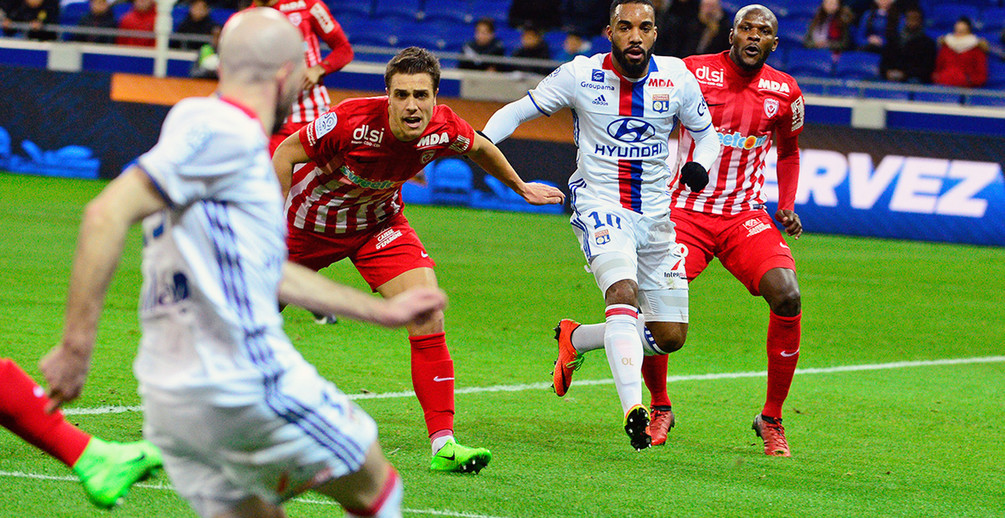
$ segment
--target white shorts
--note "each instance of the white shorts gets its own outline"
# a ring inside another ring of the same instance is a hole
[[[287,372],[274,383],[268,383],[260,402],[236,407],[215,406],[199,399],[180,402],[175,394],[160,396],[156,390],[144,390],[145,437],[162,450],[165,468],[177,491],[200,516],[213,516],[229,509],[252,494],[277,504],[328,480],[357,471],[377,438],[377,427],[372,418],[359,408],[330,382],[320,377],[312,366],[306,364]]]
[[[624,208],[596,205],[578,206],[570,220],[589,266],[603,295],[615,283],[622,280],[634,280],[639,286],[639,306],[649,322],[688,322],[688,289],[685,267],[685,253],[677,243],[674,225],[668,216],[654,219]]]

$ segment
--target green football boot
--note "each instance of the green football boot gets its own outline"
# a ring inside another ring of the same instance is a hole
[[[158,449],[147,441],[127,443],[108,442],[92,437],[84,451],[71,469],[78,476],[90,501],[99,508],[108,509],[120,504],[127,492],[133,484],[148,477],[152,472],[162,465],[162,458]]]
[[[430,469],[436,471],[471,473],[477,473],[490,462],[492,455],[488,449],[482,448],[471,448],[458,444],[455,440],[451,439],[432,457]]]

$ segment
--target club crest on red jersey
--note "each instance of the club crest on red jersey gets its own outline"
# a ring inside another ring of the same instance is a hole
[[[764,111],[765,115],[769,118],[773,118],[778,113],[779,109],[779,101],[774,98],[766,98],[764,102]]]
[[[435,151],[431,150],[424,152],[420,157],[420,161],[422,164],[426,164],[431,161],[434,157],[435,155]]]

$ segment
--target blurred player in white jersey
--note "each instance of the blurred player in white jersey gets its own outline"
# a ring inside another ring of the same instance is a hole
[[[625,429],[634,448],[642,449],[650,446],[648,410],[641,404],[641,368],[643,355],[665,355],[683,346],[687,333],[688,301],[683,257],[676,246],[674,228],[668,216],[670,200],[667,188],[672,172],[667,164],[668,152],[667,140],[679,121],[694,137],[698,147],[684,168],[682,181],[699,191],[708,180],[706,172],[718,154],[719,144],[696,80],[679,58],[650,56],[657,36],[654,5],[648,0],[615,0],[611,5],[607,32],[613,51],[588,57],[580,56],[558,68],[526,96],[498,110],[488,122],[483,133],[495,143],[507,138],[519,124],[566,107],[573,109],[578,156],[577,168],[569,182],[574,212],[570,221],[606,302],[605,323],[585,327],[565,319],[558,325],[559,352],[553,376],[555,392],[561,397],[569,389],[572,373],[582,362],[581,352],[605,348],[621,403]]]
[[[687,248],[686,267],[688,282],[697,277],[715,256],[754,295],[761,295],[769,304],[767,397],[761,413],[754,419],[753,428],[763,440],[766,455],[789,456],[790,451],[781,421],[781,408],[787,396],[799,356],[800,344],[801,298],[792,253],[766,210],[766,199],[763,190],[765,161],[774,136],[777,142],[778,207],[773,216],[794,239],[803,233],[800,218],[793,210],[799,172],[798,134],[803,130],[804,106],[800,89],[792,77],[764,63],[777,44],[777,19],[770,10],[760,5],[747,5],[737,13],[731,33],[731,50],[718,54],[691,56],[683,60],[697,78],[709,106],[716,130],[724,146],[710,172],[711,180],[707,188],[695,191],[673,185],[674,204],[670,215],[677,228],[678,242]],[[650,431],[655,442],[664,442],[673,418],[666,390],[667,359],[652,357],[646,359],[642,370],[650,392],[655,415],[667,411],[667,418],[653,421]],[[678,163],[686,163],[697,146],[692,134],[685,130],[680,135]]]
[[[223,28],[220,45],[220,83],[215,96],[182,100],[168,114],[157,145],[104,189],[86,208],[69,288],[63,341],[41,362],[54,408],[80,395],[87,372],[104,298],[131,224],[144,221],[143,285],[140,306],[143,336],[134,366],[144,404],[145,436],[161,449],[173,486],[203,517],[284,516],[281,502],[310,488],[335,499],[353,516],[400,517],[401,481],[380,450],[375,422],[300,356],[283,333],[278,301],[392,326],[424,319],[443,308],[446,298],[440,290],[421,288],[384,301],[332,282],[286,260],[283,200],[267,149],[269,131],[285,117],[303,81],[302,37],[286,19],[270,8],[238,12]]]

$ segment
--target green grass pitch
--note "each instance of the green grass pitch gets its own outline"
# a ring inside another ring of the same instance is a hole
[[[436,262],[440,282],[450,296],[446,334],[457,372],[456,433],[462,443],[492,448],[495,460],[478,476],[431,473],[420,409],[410,390],[406,334],[348,321],[322,328],[297,307],[285,310],[286,329],[305,357],[350,395],[379,422],[382,446],[405,480],[405,516],[509,517],[656,516],[1005,516],[1005,308],[1005,249],[812,235],[790,242],[797,261],[804,309],[801,361],[784,414],[793,458],[766,458],[749,426],[763,402],[767,308],[716,264],[691,285],[691,325],[687,346],[670,357],[670,388],[678,423],[667,445],[635,453],[622,432],[620,411],[603,352],[591,353],[566,398],[556,398],[548,387],[555,350],[551,328],[563,316],[592,323],[602,317],[602,304],[565,217],[475,211],[455,208],[409,207],[405,210]],[[38,380],[37,360],[60,338],[65,291],[82,207],[104,183],[0,174],[0,355],[14,359]],[[89,381],[68,419],[103,439],[139,439],[143,415],[128,408],[140,404],[131,367],[139,335],[136,313],[140,238],[134,229],[107,301]],[[98,517],[108,513],[91,508],[67,468],[4,431],[0,431],[0,517]],[[118,517],[193,517],[163,473],[132,489],[124,506],[111,513]],[[309,494],[288,506],[290,516],[341,516],[340,508]],[[327,275],[361,288],[363,283],[349,264],[325,270]],[[104,406],[127,408],[121,413],[86,413]]]

